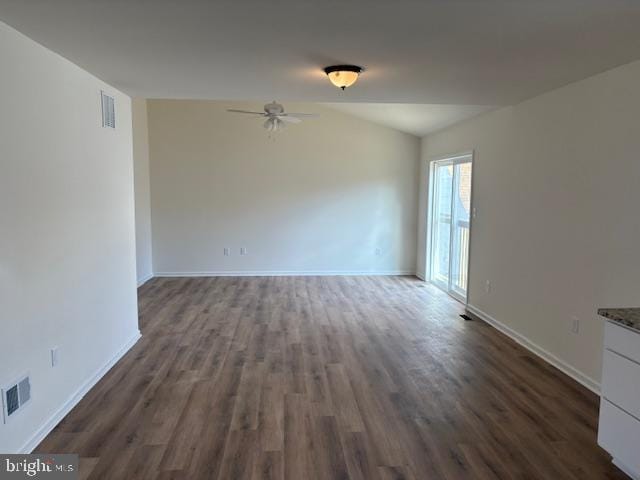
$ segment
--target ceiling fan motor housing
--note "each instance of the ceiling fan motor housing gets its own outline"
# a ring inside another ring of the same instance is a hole
[[[280,104],[274,101],[274,102],[266,104],[264,107],[265,112],[270,115],[278,115],[283,113],[284,111],[284,107]]]

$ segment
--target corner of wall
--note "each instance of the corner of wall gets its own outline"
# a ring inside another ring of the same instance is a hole
[[[145,98],[133,98],[132,103],[132,126],[133,148],[134,176],[135,220],[136,244],[136,266],[138,287],[142,285],[153,276],[152,226],[151,219],[151,194],[148,113],[147,102]]]
[[[420,139],[420,151],[418,179],[419,183],[418,188],[417,229],[416,274],[422,280],[426,280],[426,274],[427,226],[428,196],[428,176],[429,172],[427,160],[427,150],[428,136],[425,136]]]

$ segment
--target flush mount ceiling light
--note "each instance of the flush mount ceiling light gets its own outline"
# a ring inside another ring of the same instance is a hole
[[[343,90],[356,82],[360,74],[363,70],[363,68],[355,65],[335,65],[335,66],[324,67],[324,71],[327,75],[332,83]]]

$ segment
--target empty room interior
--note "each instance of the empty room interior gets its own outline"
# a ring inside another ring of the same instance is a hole
[[[0,478],[281,480],[640,479],[640,2],[624,0],[509,1],[161,0],[0,0]]]

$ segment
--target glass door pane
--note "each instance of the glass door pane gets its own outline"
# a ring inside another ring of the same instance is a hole
[[[454,167],[453,184],[452,221],[452,242],[450,267],[451,291],[466,299],[468,277],[468,262],[470,217],[471,201],[471,178],[472,162],[456,163]]]
[[[433,193],[432,230],[431,280],[435,283],[439,284],[442,288],[448,289],[449,285],[451,237],[451,214],[453,170],[453,165],[440,164],[436,164],[434,171]]]
[[[430,259],[429,279],[435,284],[457,298],[466,302],[468,279],[470,227],[472,162],[470,156],[462,156],[432,163],[432,176],[430,198],[431,203],[430,222]]]

